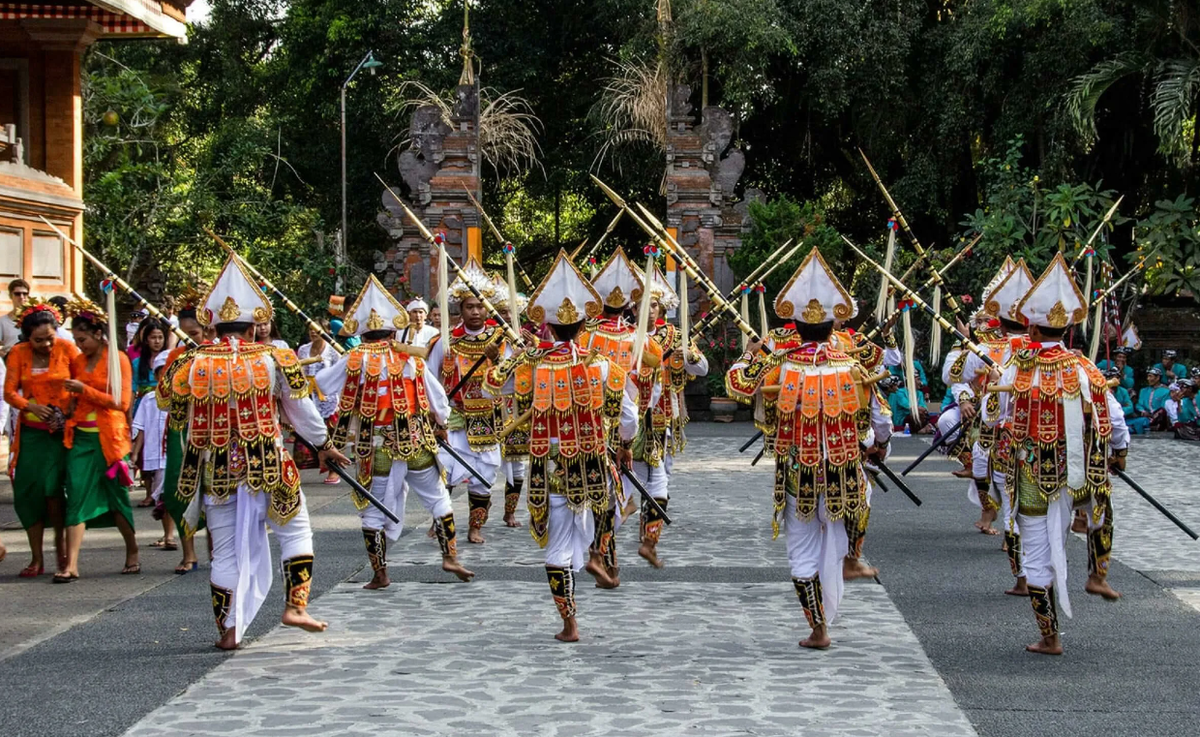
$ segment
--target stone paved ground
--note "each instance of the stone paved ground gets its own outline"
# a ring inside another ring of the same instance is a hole
[[[749,426],[695,425],[693,444],[680,464],[670,511],[678,521],[663,536],[664,571],[651,570],[636,555],[631,527],[621,538],[623,588],[615,592],[578,589],[584,643],[563,646],[549,638],[558,625],[537,548],[526,532],[489,523],[485,547],[462,545],[463,560],[480,574],[473,584],[450,583],[437,566],[436,546],[422,534],[428,518],[413,500],[407,517],[411,532],[391,552],[394,585],[383,593],[360,590],[367,573],[353,508],[345,497],[324,496],[314,517],[318,558],[313,612],[331,622],[328,634],[310,635],[272,626],[281,605],[278,581],[244,648],[233,657],[214,651],[203,576],[167,577],[124,599],[103,597],[45,622],[35,645],[0,630],[0,691],[35,695],[0,701],[0,733],[7,735],[428,734],[803,734],[841,735],[1184,734],[1195,730],[1195,683],[1200,681],[1200,615],[1183,602],[1200,603],[1200,548],[1117,481],[1117,534],[1112,579],[1127,597],[1115,605],[1082,595],[1083,542],[1071,541],[1073,620],[1065,622],[1066,658],[1036,658],[1020,649],[1036,635],[1028,603],[998,593],[1011,581],[996,539],[974,534],[962,483],[948,477],[949,463],[935,458],[908,479],[926,503],[918,509],[897,493],[877,495],[866,552],[881,569],[880,581],[849,584],[832,651],[817,653],[797,649],[804,622],[788,580],[783,542],[770,540],[769,469],[736,452]],[[1200,445],[1140,438],[1131,453],[1130,473],[1191,525],[1200,528],[1191,485]],[[36,609],[18,595],[27,591],[43,598],[61,588],[37,584],[0,599],[0,617]],[[898,438],[892,465],[900,469],[929,441]],[[9,558],[0,567],[5,580],[20,567]],[[456,498],[459,519],[465,521],[463,498]],[[105,585],[95,578],[76,587]]]

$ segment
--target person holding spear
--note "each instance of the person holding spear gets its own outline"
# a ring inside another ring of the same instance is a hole
[[[330,441],[325,423],[309,397],[310,386],[292,350],[254,344],[254,324],[272,319],[272,305],[238,259],[231,254],[196,314],[202,325],[215,327],[216,341],[183,354],[170,369],[173,376],[169,401],[172,417],[187,417],[186,446],[175,495],[185,508],[184,529],[194,530],[203,512],[212,542],[211,601],[219,635],[217,648],[235,650],[266,597],[272,578],[268,526],[279,543],[286,590],[283,624],[316,633],[328,627],[307,612],[314,562],[311,527],[298,471],[283,442],[281,424],[284,420],[317,448],[322,465],[348,463]]]
[[[516,394],[519,404],[529,407],[527,420],[520,417],[514,424],[528,421],[530,430],[527,499],[531,535],[546,552],[545,565],[551,592],[564,626],[555,638],[566,643],[580,640],[574,591],[576,572],[585,568],[604,589],[613,587],[604,565],[589,552],[594,539],[594,520],[609,510],[610,486],[615,475],[609,453],[607,427],[616,425],[616,463],[627,469],[632,462],[631,447],[638,425],[636,390],[624,369],[595,350],[583,351],[575,340],[586,318],[600,316],[603,299],[572,263],[564,250],[559,252],[546,277],[529,297],[528,315],[534,323],[547,323],[554,338],[507,357],[485,374],[484,391],[495,398]]]
[[[318,388],[327,396],[340,395],[332,439],[335,448],[349,447],[357,463],[357,480],[400,519],[393,522],[358,492],[352,496],[360,515],[364,542],[374,576],[364,589],[383,589],[390,585],[386,555],[388,542],[400,538],[407,489],[411,488],[434,518],[434,530],[442,553],[442,569],[467,582],[475,575],[458,563],[455,524],[449,494],[443,482],[436,436],[451,414],[450,405],[434,371],[419,357],[423,350],[394,340],[397,331],[409,327],[408,313],[372,274],[361,292],[348,309],[341,333],[359,337],[363,341],[315,376]]]

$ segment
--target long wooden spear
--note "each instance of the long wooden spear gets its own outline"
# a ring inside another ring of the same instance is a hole
[[[468,188],[464,185],[464,189],[472,203],[473,203],[488,226],[493,235],[502,246],[511,246],[511,242],[505,239],[498,229],[498,228]],[[506,251],[507,257],[511,259],[521,277],[526,288],[531,292],[536,288],[525,270],[513,252]]]
[[[68,243],[95,265],[99,270],[105,274],[105,278],[110,280],[136,300],[135,308],[144,310],[152,316],[166,323],[177,338],[194,347],[196,343],[185,333],[177,327],[171,324],[164,314],[135,290],[124,280],[69,236],[44,217],[39,215],[42,221]]]

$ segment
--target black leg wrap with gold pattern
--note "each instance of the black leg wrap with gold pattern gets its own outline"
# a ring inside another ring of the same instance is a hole
[[[1011,572],[1014,577],[1020,577],[1021,535],[1006,531],[1004,537],[1007,548],[1007,554],[1010,564]]]
[[[560,616],[564,619],[575,616],[576,610],[574,591],[574,573],[570,568],[546,566],[547,573],[550,589]]]
[[[615,509],[607,509],[602,511],[594,513],[594,536],[592,550],[602,556],[607,564],[610,552],[614,545]]]
[[[982,509],[986,511],[991,511],[999,509],[997,502],[990,496],[990,479],[973,478]]]
[[[213,612],[218,630],[219,636],[224,636],[229,629],[225,623],[231,611],[233,595],[233,592],[229,589],[210,584]]]
[[[1058,634],[1058,622],[1053,587],[1046,587],[1028,586],[1031,603],[1042,635],[1045,639]]]
[[[846,514],[844,521],[849,544],[847,557],[854,559],[861,558],[870,516],[870,507],[863,506],[858,511]]]
[[[664,520],[658,509],[646,499],[642,500],[640,517],[641,521],[641,528],[640,532],[642,541],[651,545],[657,545],[663,528]],[[661,510],[665,512],[668,505],[669,499],[656,499]]]
[[[303,609],[307,607],[311,588],[311,582],[314,559],[312,555],[303,555],[284,560],[281,564],[284,582],[287,588],[286,597],[287,606]]]
[[[515,514],[519,505],[520,497],[524,479],[517,479],[510,483],[506,483],[505,500],[505,516]]]
[[[373,571],[378,572],[387,568],[386,552],[387,540],[383,531],[363,528],[362,531],[366,549]]]
[[[810,627],[815,628],[826,623],[823,607],[822,590],[819,575],[806,579],[793,578],[794,587]]]
[[[1113,529],[1113,511],[1110,499],[1105,499],[1104,522],[1098,529],[1088,531],[1088,566],[1089,574],[1096,574],[1103,578],[1107,576],[1112,545]]]
[[[485,525],[488,519],[491,502],[491,496],[476,495],[468,493],[469,511],[469,527],[472,529],[480,529]]]
[[[453,513],[449,513],[442,517],[434,519],[434,529],[443,557],[456,558],[457,553],[456,540],[456,528]]]

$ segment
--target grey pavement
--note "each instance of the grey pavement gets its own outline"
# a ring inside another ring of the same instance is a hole
[[[909,479],[926,504],[918,509],[896,491],[875,496],[866,554],[881,570],[879,581],[848,584],[842,615],[832,629],[834,648],[817,654],[795,647],[806,628],[788,578],[783,542],[770,540],[770,469],[735,450],[753,429],[747,424],[691,426],[692,445],[677,465],[668,527],[660,549],[668,568],[653,571],[636,557],[633,527],[620,534],[623,586],[612,593],[597,590],[582,576],[578,592],[583,643],[564,646],[550,639],[558,624],[537,549],[525,528],[506,530],[495,513],[484,546],[460,545],[463,561],[480,575],[473,584],[450,583],[438,567],[437,546],[422,534],[429,517],[410,503],[407,533],[390,552],[394,586],[378,593],[359,588],[368,577],[356,516],[343,488],[307,484],[316,538],[315,615],[330,620],[330,632],[315,636],[275,626],[283,597],[277,580],[241,652],[232,656],[215,651],[205,572],[173,577],[177,554],[146,550],[142,559],[163,567],[128,583],[102,569],[121,562],[119,542],[89,535],[85,553],[97,572],[69,587],[11,580],[25,561],[12,531],[3,533],[11,556],[0,565],[0,622],[23,617],[33,623],[0,630],[0,689],[11,696],[0,705],[0,733],[6,735],[313,734],[642,734],[1003,735],[1012,734],[1194,734],[1200,613],[1186,603],[1200,598],[1200,548],[1158,517],[1155,511],[1117,481],[1116,549],[1111,580],[1126,598],[1111,604],[1082,593],[1086,570],[1082,540],[1071,541],[1073,620],[1065,621],[1065,658],[1030,656],[1022,648],[1037,637],[1029,602],[1001,594],[1011,581],[998,539],[977,534],[963,483],[949,476],[950,463],[934,457]],[[1139,438],[1131,453],[1130,472],[1194,527],[1200,526],[1188,481],[1200,455],[1197,445]],[[891,465],[899,469],[929,441],[898,437]],[[461,528],[466,528],[462,498],[454,503]],[[147,516],[139,538],[154,540]]]

